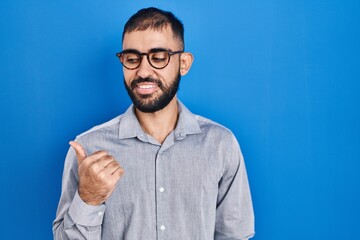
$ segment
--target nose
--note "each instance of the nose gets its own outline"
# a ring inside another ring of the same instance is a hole
[[[147,57],[145,54],[143,57],[142,55],[142,60],[140,65],[137,69],[137,75],[142,78],[146,78],[152,76],[153,72],[153,68],[148,61]]]

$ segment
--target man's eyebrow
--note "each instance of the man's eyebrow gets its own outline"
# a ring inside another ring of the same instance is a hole
[[[147,52],[144,53],[152,52],[152,53],[156,52],[169,51],[169,49],[165,48],[153,48],[151,49]],[[136,52],[143,53],[139,51],[139,50],[131,48],[127,49],[123,49],[123,52]]]
[[[123,49],[123,52],[140,52],[138,50],[131,48],[127,49]]]
[[[164,48],[152,48],[152,50],[151,48],[149,52],[157,52],[164,51],[168,51],[168,49]]]

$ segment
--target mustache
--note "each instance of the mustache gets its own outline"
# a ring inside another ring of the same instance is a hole
[[[142,83],[147,83],[145,82],[151,83],[155,83],[160,87],[158,88],[163,89],[163,85],[162,82],[157,79],[152,78],[148,77],[149,78],[142,78],[140,77],[136,79],[131,82],[130,86],[132,90],[136,87],[137,84]]]

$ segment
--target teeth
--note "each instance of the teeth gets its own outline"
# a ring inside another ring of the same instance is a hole
[[[137,87],[140,87],[138,88],[145,89],[149,89],[155,87],[152,85],[141,85]]]

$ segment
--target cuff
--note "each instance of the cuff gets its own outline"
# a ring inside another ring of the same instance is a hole
[[[106,208],[107,207],[103,204],[99,206],[94,206],[86,204],[80,197],[77,191],[76,192],[74,197],[69,210],[69,215],[75,224],[78,224],[84,226],[98,226],[102,224],[104,213]]]

